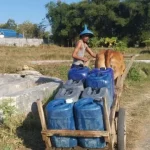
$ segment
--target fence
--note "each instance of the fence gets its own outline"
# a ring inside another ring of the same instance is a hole
[[[43,39],[32,39],[18,38],[0,38],[0,45],[9,46],[21,46],[19,47],[28,46],[38,46],[43,43]]]

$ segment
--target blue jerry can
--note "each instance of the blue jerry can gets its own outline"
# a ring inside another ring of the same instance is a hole
[[[110,100],[111,98],[107,88],[103,87],[103,88],[92,89],[91,87],[86,87],[88,88],[85,88],[83,92],[81,97],[84,98],[90,98],[94,99],[95,102],[97,102],[101,103],[102,107],[103,105],[103,98],[106,98],[107,106],[110,113],[110,107],[112,103]]]
[[[92,98],[83,98],[79,100],[79,101],[75,103],[74,108],[75,115],[76,129],[79,130],[104,130],[103,112],[103,109],[101,105],[97,103],[96,104]],[[79,147],[80,146],[84,148],[104,148],[106,145],[105,141],[103,137],[99,138],[78,138]]]
[[[46,107],[46,112],[48,125],[48,129],[62,129],[75,130],[75,126],[73,112],[73,104],[67,104],[65,100],[64,99],[61,99],[57,100],[52,100],[51,103],[50,101]],[[52,145],[53,147],[62,148],[67,148],[76,147],[77,145],[77,139],[75,138],[69,137],[65,137],[53,136],[51,137]]]
[[[103,69],[94,69],[91,71],[86,79],[86,87],[90,87],[94,89],[106,87],[108,90],[110,97],[111,107],[113,102],[114,96],[114,81],[113,70],[110,68],[105,69],[107,70]]]
[[[90,70],[88,67],[78,67],[76,68],[71,68],[68,73],[68,79],[70,80],[71,79],[77,81],[81,81],[79,80],[85,81],[86,78]]]
[[[62,99],[62,98],[66,100],[67,103],[72,103],[78,101],[79,97],[80,97],[81,91],[80,89],[76,87],[71,87],[73,88],[64,89],[66,88],[60,88],[56,95],[55,96],[54,100],[55,99]]]
[[[84,86],[82,80],[78,80],[80,81],[69,79],[71,80],[67,80],[65,84],[63,84],[63,87],[66,89],[73,88],[74,87],[78,87],[76,88],[80,89],[80,91],[83,91],[84,90]]]

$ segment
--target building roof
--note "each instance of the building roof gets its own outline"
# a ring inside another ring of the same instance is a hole
[[[15,30],[8,29],[4,29],[0,28],[0,34],[4,35],[4,37],[9,38],[13,37],[18,38],[23,38],[23,35],[22,34],[18,34]]]

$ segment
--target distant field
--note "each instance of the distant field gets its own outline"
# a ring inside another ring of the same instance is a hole
[[[47,65],[40,66],[28,64],[28,61],[35,60],[61,60],[72,59],[71,55],[74,48],[58,47],[60,46],[50,45],[41,45],[43,46],[35,47],[8,47],[0,46],[0,73],[16,73],[18,68],[22,67],[24,65],[28,65],[34,68],[44,74],[52,76],[56,76],[62,78],[62,79],[66,79],[66,77],[65,73],[70,66],[70,63],[61,64]],[[138,59],[150,59],[150,51],[143,49],[137,48],[139,49],[131,48],[130,49],[126,49],[128,50],[124,53],[138,53],[142,52],[142,53]],[[95,52],[98,52],[101,48],[93,48],[94,53]]]

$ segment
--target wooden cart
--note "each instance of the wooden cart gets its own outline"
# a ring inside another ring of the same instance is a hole
[[[46,150],[67,150],[67,148],[53,148],[49,137],[53,136],[54,135],[60,136],[79,137],[104,137],[105,140],[107,144],[106,148],[100,150],[106,150],[104,149],[113,150],[117,149],[120,150],[126,150],[126,126],[125,109],[119,107],[119,101],[121,94],[123,90],[123,84],[126,77],[133,63],[133,62],[137,55],[126,55],[125,58],[130,58],[124,73],[121,77],[118,78],[115,84],[115,98],[112,107],[110,111],[110,115],[109,115],[107,106],[106,102],[107,103],[105,98],[103,98],[104,110],[104,119],[106,127],[106,130],[104,131],[95,131],[71,130],[48,130],[47,128],[46,121],[43,108],[42,102],[41,100],[37,100],[37,102],[38,110],[42,127],[42,131],[41,132],[43,140],[44,141],[46,146]],[[74,148],[68,148],[68,150],[89,150],[86,148],[76,147]]]

